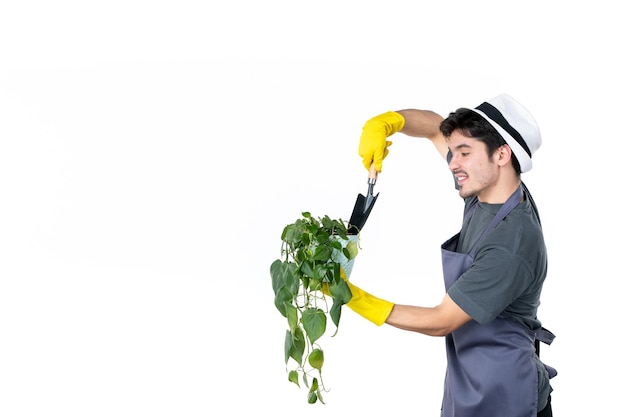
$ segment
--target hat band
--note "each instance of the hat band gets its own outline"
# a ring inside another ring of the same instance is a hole
[[[485,113],[491,120],[497,123],[501,127],[522,147],[529,157],[532,157],[531,152],[526,143],[522,137],[516,129],[511,126],[498,109],[489,103],[485,102],[475,108]]]

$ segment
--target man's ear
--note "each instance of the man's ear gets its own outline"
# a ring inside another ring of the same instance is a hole
[[[512,155],[512,151],[508,144],[505,144],[501,146],[496,150],[495,159],[496,163],[500,166],[503,166],[510,161],[511,161]]]

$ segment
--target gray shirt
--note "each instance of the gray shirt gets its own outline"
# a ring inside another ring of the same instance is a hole
[[[488,324],[501,314],[533,330],[541,328],[541,323],[537,318],[537,311],[540,301],[541,289],[547,273],[547,255],[539,219],[527,197],[502,220],[495,229],[480,242],[471,266],[455,283],[448,291],[449,296],[469,315],[480,324]],[[472,217],[462,228],[457,252],[469,253],[479,236],[502,206],[478,202]],[[477,198],[473,197],[466,200],[466,209]]]

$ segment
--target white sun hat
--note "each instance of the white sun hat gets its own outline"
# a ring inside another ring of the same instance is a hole
[[[472,110],[479,114],[489,122],[500,134],[510,147],[520,164],[521,172],[528,172],[532,167],[532,162],[531,158],[542,143],[541,135],[537,124],[535,120],[528,110],[507,94],[501,94],[483,103]]]

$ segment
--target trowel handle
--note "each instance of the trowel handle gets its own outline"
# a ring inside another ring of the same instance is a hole
[[[368,175],[368,191],[367,195],[371,198],[373,195],[373,188],[376,182],[378,174],[377,169],[376,171],[375,166],[372,162]]]
[[[376,183],[378,172],[375,167],[375,165],[373,162],[370,166],[369,172],[368,175],[368,184],[373,185]]]

